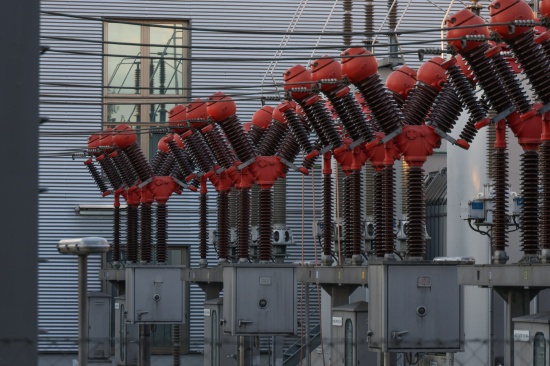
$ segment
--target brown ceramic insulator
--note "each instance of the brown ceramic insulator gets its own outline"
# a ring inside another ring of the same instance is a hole
[[[538,240],[539,232],[539,202],[538,198],[539,184],[539,161],[538,152],[534,150],[526,150],[521,157],[521,179],[523,202],[524,202],[521,213],[521,226],[522,230],[521,237],[521,243],[523,254],[532,256],[536,255],[539,249],[539,244]]]
[[[164,163],[165,160],[169,154],[161,150],[157,150],[153,159],[151,163],[151,168],[153,172],[154,175],[159,175],[158,172]]]
[[[345,258],[351,259],[352,255],[352,229],[351,206],[351,177],[347,175],[343,179],[343,198],[341,195],[340,200],[343,204],[342,208],[343,212],[340,213],[342,217],[343,225],[342,224],[343,232],[343,240],[341,240],[341,245]]]
[[[403,116],[400,109],[395,102],[389,91],[384,85],[381,80],[380,75],[374,74],[355,85],[361,93],[367,103],[380,127],[381,131],[387,135],[394,131],[403,125]]]
[[[313,151],[313,147],[309,139],[309,132],[298,116],[294,109],[288,108],[283,113],[286,121],[291,132],[294,136],[298,143],[301,149],[307,154]]]
[[[162,203],[158,203],[156,210],[156,255],[157,263],[162,264],[166,263],[167,257],[167,208],[166,204]]]
[[[99,172],[96,167],[90,159],[85,164],[85,165],[90,173],[100,191],[104,193],[108,191],[108,188],[100,173]]]
[[[280,146],[279,150],[275,155],[291,163],[293,163],[300,151],[300,148],[293,134],[287,133],[285,137]],[[289,168],[286,164],[283,169],[283,173],[286,174]],[[306,158],[305,161],[309,161]],[[306,167],[306,169],[310,169]]]
[[[142,182],[146,181],[153,177],[151,167],[144,154],[140,147],[135,143],[134,143],[127,146],[124,150],[139,178]]]
[[[406,124],[411,125],[420,125],[424,123],[428,113],[438,94],[438,90],[430,85],[419,82],[410,92],[406,101],[402,109]]]
[[[334,148],[341,145],[340,138],[334,126],[334,122],[333,122],[329,112],[326,108],[324,101],[318,100],[317,102],[307,105],[302,101],[298,101],[298,102],[304,111],[311,129],[316,133],[321,144],[324,147],[332,144]]]
[[[278,120],[274,119],[269,126],[260,144],[257,149],[259,156],[270,156],[275,155],[282,141],[286,135],[288,131],[287,125]]]
[[[256,148],[257,148],[261,141],[265,131],[266,130],[256,125],[252,125],[249,130],[248,133],[249,138],[255,149]]]
[[[439,128],[446,133],[450,133],[462,111],[463,106],[454,89],[451,85],[447,84],[443,88],[434,101],[428,121],[431,126]]]
[[[167,144],[169,148],[170,152],[173,157],[180,172],[184,178],[194,173],[195,168],[192,162],[185,151],[179,148],[174,140],[170,140]]]
[[[333,204],[332,197],[332,174],[323,174],[323,242],[322,246],[323,250],[323,255],[329,257],[332,255],[333,232],[332,217],[332,208]]]
[[[165,158],[163,162],[163,163],[155,173],[155,175],[160,176],[169,176],[172,171],[175,165],[175,162],[172,154],[167,154],[166,160]]]
[[[354,170],[350,175],[350,220],[351,218],[350,228],[351,232],[349,237],[350,241],[350,251],[352,256],[361,255],[362,249],[362,243],[361,234],[362,230],[361,226],[362,222],[361,217],[363,211],[362,206],[362,199],[361,195],[362,189],[362,176],[360,170]]]
[[[250,160],[254,158],[255,154],[252,144],[248,136],[245,132],[237,116],[233,115],[227,119],[219,123],[225,134],[231,145],[232,145],[237,157],[241,162],[245,162]]]
[[[426,251],[425,234],[425,227],[426,205],[425,198],[424,175],[424,171],[422,167],[414,166],[410,166],[408,174],[408,189],[407,196],[409,212],[408,213],[409,223],[408,227],[407,248],[407,253],[409,258],[423,259]]]
[[[114,206],[113,227],[113,239],[112,254],[112,258],[114,262],[120,262],[120,216],[121,218],[120,211],[120,207]]]
[[[458,65],[452,65],[447,68],[448,79],[462,102],[466,107],[471,117],[477,122],[483,120],[486,116],[486,112],[475,96],[475,88],[462,71]]]
[[[258,242],[259,258],[261,262],[269,262],[272,258],[272,226],[273,204],[273,195],[271,189],[265,189],[261,188],[259,194],[259,238]]]
[[[327,110],[325,101],[321,99],[311,105],[314,113],[317,119],[320,124],[322,130],[327,139],[333,147],[333,149],[340,147],[342,144],[339,133],[337,130],[328,110]]]
[[[395,249],[393,225],[395,217],[395,213],[394,209],[395,205],[395,191],[394,193],[395,181],[394,177],[395,171],[392,165],[386,165],[382,171],[382,201],[383,211],[384,231],[382,248],[383,254],[392,255]]]
[[[237,202],[237,257],[240,259],[248,260],[249,258],[250,223],[251,208],[250,203],[251,196],[250,195],[250,189],[246,188],[243,188],[238,191]]]
[[[137,241],[138,221],[138,210],[137,206],[131,205],[127,205],[127,218],[126,253],[127,263],[137,263],[138,257],[138,245]]]
[[[208,212],[207,199],[207,193],[200,193],[199,212],[199,249],[200,259],[206,259],[208,250],[208,220],[207,216]]]
[[[486,145],[486,155],[487,173],[487,177],[489,181],[494,181],[494,171],[495,173],[494,164],[494,155],[495,147],[494,147],[496,139],[496,125],[492,125],[488,126],[487,130]],[[495,110],[489,110],[488,113],[488,118],[494,118],[495,114]]]
[[[138,179],[137,175],[134,170],[129,160],[125,153],[121,150],[117,150],[116,154],[111,158],[122,179],[125,185],[128,187],[135,185]]]
[[[494,170],[493,175],[494,183],[493,187],[494,191],[493,206],[493,225],[492,230],[493,250],[505,252],[507,244],[507,233],[506,233],[508,222],[507,214],[508,174],[508,154],[506,148],[495,148],[494,153]]]
[[[384,211],[383,190],[383,175],[382,171],[376,171],[374,174],[374,189],[373,193],[374,214],[375,229],[374,240],[374,245],[373,249],[376,257],[384,257],[384,239],[386,230],[385,227]]]
[[[218,194],[217,204],[218,246],[218,259],[223,260],[229,260],[230,229],[229,222],[229,191],[219,191]]]
[[[142,263],[150,263],[152,260],[151,244],[152,216],[152,209],[150,205],[146,203],[142,203],[140,209],[140,214],[141,218],[140,223],[141,227],[140,236],[140,257]]]
[[[521,114],[525,114],[531,110],[531,105],[527,96],[510,65],[500,53],[496,52],[491,57],[494,66],[506,88],[516,108]]]
[[[352,93],[347,93],[342,96],[337,96],[337,90],[325,94],[329,99],[336,111],[345,129],[353,141],[356,141],[362,138],[367,142],[373,141],[374,137],[373,132],[368,124],[360,106]]]
[[[470,66],[479,84],[484,91],[490,103],[498,113],[504,111],[512,106],[512,103],[509,98],[504,85],[498,74],[493,66],[492,61],[485,56],[485,54],[489,49],[489,44],[484,43],[466,53],[462,53],[462,55],[466,60]]]
[[[228,169],[232,167],[236,159],[235,155],[227,141],[225,140],[222,132],[218,124],[213,124],[213,128],[206,132],[202,132],[218,164],[223,168]]]
[[[214,163],[211,155],[211,151],[206,142],[202,134],[198,131],[194,131],[193,133],[184,138],[185,142],[186,142],[185,149],[193,160],[195,164],[201,171],[205,173],[210,171],[213,169]]]
[[[540,44],[541,47],[543,51],[546,55],[549,60],[550,58],[550,39],[547,39],[541,43]]]
[[[317,157],[314,157],[310,159],[307,159],[305,155],[302,160],[302,166],[308,170],[309,172],[313,168],[317,159]]]
[[[544,105],[550,102],[550,77],[547,75],[550,68],[550,62],[547,58],[542,47],[534,42],[534,29],[530,29],[514,39],[506,41],[512,49],[514,54],[521,64],[524,72],[527,76],[535,92]]]
[[[542,191],[541,194],[541,202],[539,220],[540,226],[539,231],[541,234],[539,237],[539,242],[541,249],[550,249],[550,235],[548,235],[550,228],[550,141],[544,141],[540,146],[539,150],[540,156],[540,182]]]
[[[405,103],[406,99],[401,95],[400,94],[393,91],[390,91],[390,92],[394,99],[396,104],[400,107],[404,107],[403,106]]]
[[[110,183],[112,188],[116,190],[123,187],[124,183],[112,160],[111,160],[106,153],[103,158],[98,161],[102,169],[105,173]]]

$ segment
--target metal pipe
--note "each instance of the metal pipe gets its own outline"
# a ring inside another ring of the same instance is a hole
[[[305,334],[306,354],[306,366],[311,366],[311,360],[310,337],[310,329],[309,316],[310,312],[309,293],[310,289],[309,288],[309,282],[304,285],[306,286],[305,297],[305,315],[306,313],[305,322],[306,330]]]
[[[139,341],[140,347],[139,362],[139,366],[151,366],[151,350],[150,345],[151,329],[149,324],[139,324]]]
[[[79,366],[88,366],[88,344],[87,340],[88,336],[87,332],[88,330],[88,313],[87,290],[87,255],[78,255],[78,261],[79,265],[78,270],[78,296],[79,312],[78,331],[79,345],[78,356]]]

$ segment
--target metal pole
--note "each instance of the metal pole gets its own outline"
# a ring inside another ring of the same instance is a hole
[[[150,366],[151,364],[150,333],[151,329],[149,324],[139,324],[140,354],[139,366]]]
[[[306,366],[311,366],[311,360],[310,337],[310,329],[309,316],[310,312],[309,293],[309,283],[306,283],[305,300],[305,315],[306,313],[305,322],[306,329],[305,333],[306,353]]]
[[[79,316],[78,334],[79,340],[78,363],[79,366],[87,366],[88,362],[88,344],[87,340],[88,336],[88,313],[87,290],[87,255],[78,255],[79,267],[79,271],[78,275],[79,279],[78,292]]]

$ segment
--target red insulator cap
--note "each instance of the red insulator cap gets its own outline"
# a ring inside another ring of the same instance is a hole
[[[445,70],[441,65],[444,63],[444,59],[440,57],[434,57],[420,66],[417,75],[417,81],[430,85],[440,91],[445,83],[446,83],[447,77]]]
[[[210,118],[217,122],[221,122],[224,121],[236,113],[236,104],[231,97],[227,96],[222,92],[217,92],[211,96],[208,100],[207,107],[207,113]]]
[[[301,100],[309,95],[312,86],[307,82],[311,82],[311,71],[307,69],[302,65],[298,64],[288,69],[283,73],[284,83],[284,90],[288,90],[291,91],[293,99]],[[292,89],[297,89],[302,88],[306,89],[306,91],[292,91]]]
[[[406,99],[410,91],[414,86],[417,80],[417,74],[415,70],[406,66],[402,66],[402,67],[394,71],[387,77],[386,81],[386,85],[388,89],[400,95]]]
[[[377,73],[378,69],[378,63],[375,57],[368,51],[364,48],[350,48],[341,53],[342,73],[354,84],[359,83],[372,75]]]
[[[255,112],[253,116],[252,117],[251,123],[254,125],[263,129],[267,129],[272,120],[272,116],[274,108],[271,106],[265,105]]]
[[[516,20],[534,20],[534,13],[530,6],[524,0],[495,0],[489,5],[490,23],[507,23]],[[507,25],[491,25],[491,29],[500,35],[503,39],[513,39],[533,28],[531,27],[522,27],[516,26],[513,33],[509,32],[513,30]]]
[[[470,146],[468,142],[462,139],[458,139],[456,142],[456,145],[464,149],[464,150],[468,150]]]
[[[284,111],[285,111],[289,109],[294,109],[296,105],[294,102],[290,101],[285,101],[276,107],[275,107],[273,111],[272,116],[273,119],[281,122],[287,124],[286,120],[284,116]]]
[[[132,144],[137,142],[137,136],[135,132],[131,127],[124,124],[119,124],[121,125],[116,126],[114,130],[115,133],[113,137],[113,141],[116,146],[123,149]]]
[[[449,40],[447,44],[454,46],[455,49],[460,52],[467,52],[487,41],[467,41],[464,46],[461,39],[462,38],[468,35],[476,35],[488,38],[490,34],[485,22],[482,18],[476,15],[468,9],[464,9],[447,18],[447,28],[481,25],[479,27],[465,28],[449,29],[447,32],[447,38],[457,40]]]
[[[323,57],[312,62],[310,66],[312,72],[311,76],[312,80],[317,82],[326,79],[334,79],[338,81],[342,81],[342,69],[341,64],[332,58],[328,56],[323,56]],[[321,84],[320,88],[323,92],[327,92],[337,87],[337,84],[329,83]]]
[[[102,132],[99,143],[99,146],[104,147],[106,152],[111,152],[113,149],[114,142],[113,141],[113,135],[114,133],[112,128],[107,128],[106,130]],[[112,148],[107,148],[107,147],[111,147]]]
[[[243,123],[243,128],[245,133],[248,133],[250,130],[252,126],[252,122],[247,122]]]
[[[546,0],[546,1],[543,0],[539,2],[539,12],[541,16],[545,16],[550,18],[550,0]]]
[[[186,131],[188,127],[187,126],[187,118],[186,107],[180,104],[176,105],[176,106],[169,110],[168,115],[169,119],[168,120],[170,126],[174,132],[178,133],[182,133]]]
[[[87,143],[88,149],[92,150],[93,149],[97,149],[100,145],[101,133],[97,133],[90,135],[87,140]]]
[[[158,150],[162,151],[166,153],[169,153],[168,140],[167,140],[170,135],[171,137],[171,134],[168,134],[160,139],[157,145]]]
[[[181,149],[183,149],[185,146],[183,140],[180,135],[176,134],[173,134],[173,137],[172,137],[177,146]]]
[[[202,101],[199,97],[187,105],[186,109],[187,119],[194,128],[199,129],[203,127],[207,124],[208,117],[207,108],[206,102]]]

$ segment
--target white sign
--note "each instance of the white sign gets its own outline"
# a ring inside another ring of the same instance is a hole
[[[343,321],[342,317],[332,317],[332,325],[335,326],[341,326],[343,325]]]
[[[203,309],[203,312],[204,316],[208,316],[207,317],[211,316],[210,309]]]
[[[514,330],[514,341],[527,342],[529,342],[530,339],[528,330]]]
[[[114,306],[115,310],[118,310],[120,308],[120,304],[119,303],[115,303]]]

